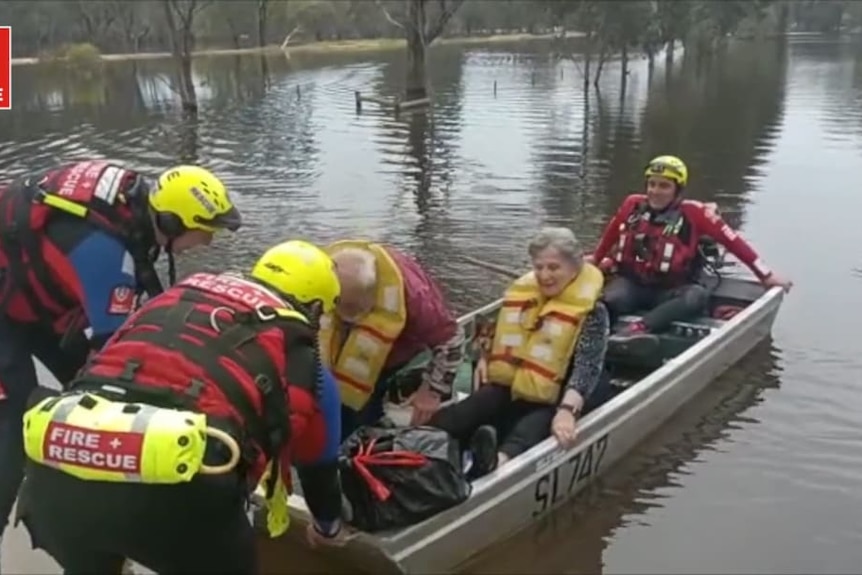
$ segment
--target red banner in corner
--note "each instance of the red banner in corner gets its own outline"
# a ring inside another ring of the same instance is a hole
[[[12,35],[11,26],[0,26],[0,110],[11,110],[12,99],[11,90],[12,48],[11,35]]]

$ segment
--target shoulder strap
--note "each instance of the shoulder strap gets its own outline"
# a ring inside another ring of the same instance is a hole
[[[135,173],[132,183],[119,192],[111,204],[95,196],[86,204],[70,201],[47,190],[40,186],[35,186],[33,201],[38,202],[68,214],[78,216],[102,231],[119,239],[130,253],[135,265],[138,293],[145,293],[152,298],[164,291],[154,266],[159,253],[145,200],[148,192],[148,186],[142,175]]]
[[[145,308],[126,329],[121,340],[150,344],[178,351],[189,360],[201,366],[235,409],[240,413],[252,439],[259,445],[268,458],[276,457],[281,448],[289,439],[289,432],[287,394],[283,393],[279,370],[263,348],[256,341],[260,332],[278,325],[285,320],[276,316],[263,318],[262,314],[246,313],[222,313],[227,308],[218,308],[212,312],[206,312],[195,306],[200,303],[212,304],[205,294],[189,290],[178,305]],[[259,414],[246,390],[225,366],[222,359],[230,360],[252,375],[261,398],[262,412]],[[187,392],[193,399],[200,393],[203,382],[190,380]],[[206,326],[206,330],[189,329],[189,326]],[[212,329],[218,330],[216,335],[211,334]],[[124,382],[116,382],[122,387]],[[81,379],[88,379],[85,374]]]
[[[14,285],[5,290],[5,294],[0,302],[0,311],[5,309],[15,288],[21,290],[40,322],[47,326],[52,326],[53,319],[39,297],[35,293],[28,274],[28,268],[33,274],[37,282],[60,307],[74,307],[76,303],[63,295],[63,292],[53,279],[42,256],[41,237],[31,228],[31,210],[33,209],[37,188],[28,179],[17,181],[0,192],[0,221],[3,251],[7,258],[9,278]]]

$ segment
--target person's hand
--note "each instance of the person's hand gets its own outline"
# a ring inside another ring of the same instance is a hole
[[[408,400],[409,404],[413,407],[413,411],[410,424],[412,426],[421,426],[428,422],[440,406],[441,401],[441,397],[439,393],[431,388],[427,383],[422,383],[414,394]]]
[[[575,416],[569,409],[558,409],[552,421],[551,428],[552,433],[560,444],[562,448],[567,449],[571,447],[576,443],[577,437],[577,429]]]
[[[307,544],[312,548],[316,548],[320,546],[342,547],[346,543],[347,537],[344,529],[339,523],[339,530],[331,537],[325,536],[318,531],[313,522],[308,523],[306,533]]]
[[[613,274],[616,270],[616,263],[613,259],[609,257],[604,257],[598,264],[599,269],[605,274]]]
[[[473,373],[473,389],[475,390],[488,382],[488,363],[486,358],[481,357],[477,363]]]
[[[792,281],[783,278],[777,274],[773,273],[771,275],[763,280],[762,283],[765,287],[769,288],[777,286],[781,287],[788,294],[793,285]]]

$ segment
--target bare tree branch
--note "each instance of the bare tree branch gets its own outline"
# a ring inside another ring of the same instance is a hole
[[[446,0],[440,0],[441,12],[435,26],[425,33],[424,38],[426,45],[430,45],[443,31],[450,20],[464,2],[466,0],[452,0],[447,3]]]
[[[281,50],[285,50],[293,36],[297,33],[302,31],[302,26],[303,25],[299,24],[294,27],[294,29],[286,35],[280,47]]]
[[[380,0],[375,0],[376,4],[382,12],[387,21],[400,29],[405,29],[404,25],[396,20],[385,7]]]

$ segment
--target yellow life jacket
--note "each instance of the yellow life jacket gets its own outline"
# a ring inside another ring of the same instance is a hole
[[[339,386],[341,403],[356,411],[365,406],[373,392],[395,342],[405,327],[407,320],[404,280],[400,270],[395,262],[381,246],[372,242],[346,240],[334,243],[325,249],[332,254],[344,248],[357,248],[367,250],[375,256],[377,267],[377,290],[375,308],[350,328],[347,337],[343,339],[343,326],[336,314],[327,314],[321,318],[319,336],[321,359],[325,366],[331,369]]]
[[[198,412],[159,408],[147,404],[116,402],[90,393],[74,391],[45,399],[26,412],[23,419],[24,446],[26,455],[35,462],[55,468],[80,479],[96,481],[172,484],[190,481],[197,473],[212,474],[225,473],[233,469],[240,459],[240,450],[235,440],[222,431],[207,427],[206,416]],[[223,466],[209,467],[203,464],[207,436],[213,436],[226,443],[232,452],[231,460]]]
[[[602,271],[586,262],[577,277],[557,297],[547,300],[541,295],[534,274],[530,272],[512,283],[505,293],[498,317],[488,365],[488,378],[493,383],[511,387],[513,397],[539,403],[551,404],[556,403],[582,328],[584,319],[593,309],[600,296],[604,282]]]

